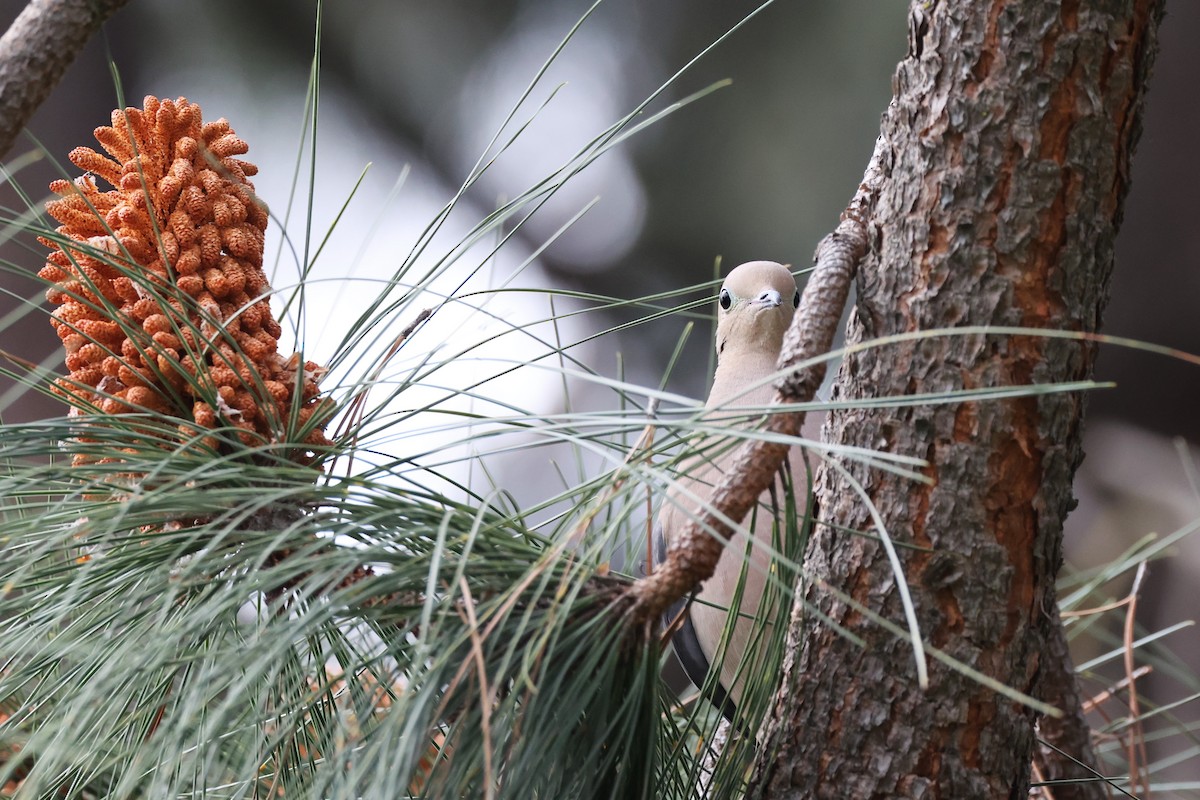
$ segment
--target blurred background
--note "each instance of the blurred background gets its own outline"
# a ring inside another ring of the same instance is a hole
[[[276,215],[267,244],[277,290],[298,280],[311,184],[311,228],[318,242],[354,194],[319,260],[301,339],[308,357],[324,361],[361,305],[360,290],[373,295],[468,174],[524,90],[588,4],[558,0],[420,1],[364,0],[326,4],[322,32],[316,171],[299,156],[315,30],[314,3],[295,0],[133,0],[83,52],[29,126],[31,133],[6,158],[21,188],[37,203],[74,146],[93,144],[91,132],[118,104],[107,53],[112,52],[128,105],[148,94],[198,101],[209,119],[228,117],[261,170],[254,185]],[[603,155],[541,209],[479,279],[631,298],[702,283],[742,261],[760,258],[807,266],[818,238],[833,228],[870,155],[895,64],[906,54],[906,1],[841,0],[834,2],[780,2],[763,10],[702,58],[647,108],[649,114],[723,79],[732,81]],[[756,7],[727,0],[612,0],[598,6],[518,110],[518,119],[533,118],[527,130],[475,186],[431,251],[457,241],[473,222],[558,168]],[[1200,3],[1172,3],[1165,21],[1119,247],[1105,332],[1200,354],[1200,160],[1193,156],[1200,125],[1195,77],[1200,74]],[[1170,533],[1200,518],[1194,443],[1200,442],[1200,369],[1135,350],[1103,347],[1095,377],[1119,384],[1090,398],[1087,457],[1078,479],[1080,506],[1068,523],[1069,561],[1082,568],[1110,560],[1147,532]],[[593,342],[577,355],[601,373],[657,387],[684,327],[681,317],[671,317]],[[1200,547],[1186,539],[1175,560],[1152,566],[1139,618],[1149,631],[1196,615],[1191,586],[1200,576]],[[43,315],[34,312],[3,333],[4,350],[57,367],[58,342]],[[705,396],[711,332],[699,324],[666,385],[680,395]],[[551,407],[561,400],[561,378],[550,370],[509,379],[494,390],[520,395],[524,405]],[[530,501],[552,483],[550,470],[513,457],[499,463],[498,482]],[[0,382],[4,422],[21,422],[62,412],[48,401]],[[512,321],[542,319],[552,313],[545,295],[515,295],[493,310]],[[41,293],[37,283],[3,272],[0,319]],[[578,340],[632,318],[632,313],[573,317],[558,334]],[[44,257],[37,246],[21,239],[4,242],[0,258],[36,272]],[[424,337],[443,344],[462,332],[486,340],[487,328],[451,316]],[[1196,628],[1173,634],[1172,649],[1200,673]],[[1195,692],[1156,674],[1148,689],[1161,703]],[[25,3],[0,0],[0,24],[6,27]],[[572,401],[602,407],[612,397],[584,393]],[[1200,769],[1183,761],[1172,774],[1200,780]],[[4,207],[21,211],[21,197],[5,186]],[[20,161],[40,147],[59,160]],[[520,345],[505,345],[505,358],[520,359]],[[586,207],[587,211],[559,237],[555,234]]]

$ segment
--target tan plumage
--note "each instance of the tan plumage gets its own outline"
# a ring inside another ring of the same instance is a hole
[[[754,416],[744,408],[766,406],[774,396],[773,380],[784,334],[800,301],[796,283],[787,268],[775,262],[757,261],[740,265],[728,274],[719,296],[716,373],[707,404],[706,421],[728,419],[730,425],[753,425]],[[755,546],[750,552],[750,565],[744,565],[748,534],[770,546],[776,506],[769,491],[762,495],[751,532],[748,518],[725,550],[712,577],[704,583],[689,608],[690,622],[675,634],[675,648],[691,679],[700,686],[718,648],[727,620],[727,611],[745,566],[745,583],[739,607],[752,617],[758,609],[770,562],[769,547]],[[663,505],[658,520],[656,549],[661,560],[672,535],[676,535],[694,514],[699,502],[707,500],[737,448],[728,441],[716,444],[719,452],[684,464]],[[745,616],[735,626],[720,669],[721,688],[712,698],[728,717],[742,696],[744,680],[734,680],[754,626]],[[802,455],[795,448],[788,461],[798,495],[808,485]],[[781,479],[776,480],[775,496],[781,509],[784,497]],[[797,496],[797,507],[804,509],[803,496]]]

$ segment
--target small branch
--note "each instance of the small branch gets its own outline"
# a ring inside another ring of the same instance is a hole
[[[841,218],[838,228],[819,243],[814,259],[815,265],[804,289],[801,304],[784,339],[778,369],[786,375],[778,381],[773,405],[805,403],[812,399],[825,376],[826,365],[823,361],[802,366],[829,352],[858,264],[868,251],[870,241],[867,220],[880,191],[890,163],[890,148],[881,136],[877,143],[862,183]],[[709,503],[701,507],[678,536],[673,537],[665,561],[629,588],[633,624],[642,626],[658,618],[672,603],[692,592],[698,584],[712,576],[726,542],[771,481],[785,459],[789,444],[756,440],[743,444],[734,455],[732,467],[715,489]],[[770,413],[766,428],[770,432],[791,436],[797,435],[804,421],[804,412]]]
[[[1140,796],[1148,799],[1150,795],[1149,783],[1142,768],[1148,763],[1135,680],[1133,676],[1135,670],[1134,663],[1135,659],[1134,646],[1137,601],[1146,571],[1146,561],[1139,565],[1128,599],[1124,632],[1124,663],[1128,685],[1129,709],[1131,725],[1128,734],[1127,752],[1130,780],[1130,791],[1141,792]]]
[[[1048,785],[1043,785],[1031,792],[1031,797],[1035,797],[1041,800],[1056,800],[1055,796]],[[1031,772],[1034,783],[1041,784],[1046,784],[1046,779],[1040,769],[1036,759],[1031,768]]]
[[[113,13],[126,4],[129,0],[31,0],[0,40],[0,157],[6,155],[18,135],[50,92],[87,41]]]
[[[471,641],[471,651],[476,668],[480,687],[481,730],[484,764],[485,798],[491,800],[495,795],[497,783],[496,775],[492,761],[492,750],[490,712],[495,700],[492,690],[489,688],[486,661],[483,650],[483,638],[480,634],[469,585],[465,576],[460,576],[459,585],[462,592],[463,603],[460,609],[460,614],[467,625]]]
[[[1116,693],[1126,688],[1133,682],[1152,673],[1154,668],[1150,665],[1143,665],[1135,670],[1132,674],[1118,681],[1096,695],[1083,702],[1083,711],[1086,713],[1098,708],[1116,695]]]

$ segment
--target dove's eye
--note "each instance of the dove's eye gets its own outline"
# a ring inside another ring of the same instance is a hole
[[[732,298],[730,292],[726,289],[723,288],[720,293],[719,298],[719,304],[722,309],[727,310],[732,306]]]

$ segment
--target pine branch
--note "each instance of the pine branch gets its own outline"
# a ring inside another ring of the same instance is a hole
[[[17,136],[52,90],[87,41],[113,13],[126,4],[129,0],[31,0],[0,40],[0,158],[7,154]]]

